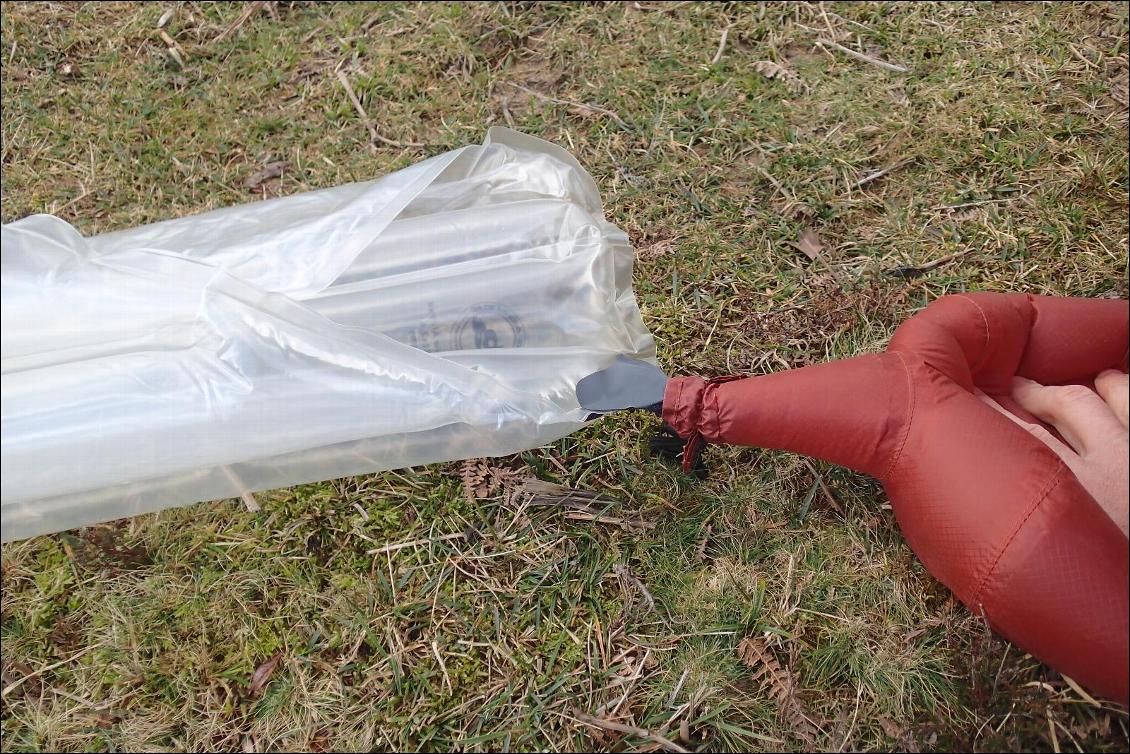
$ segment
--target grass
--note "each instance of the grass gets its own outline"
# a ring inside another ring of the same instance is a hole
[[[92,234],[270,196],[367,179],[480,138],[489,124],[506,123],[568,147],[596,177],[610,218],[629,232],[638,250],[636,294],[670,373],[764,372],[882,348],[896,324],[938,295],[968,289],[1127,297],[1127,6],[1120,4],[643,3],[608,4],[4,3],[2,18],[2,219],[52,211]],[[611,516],[654,523],[652,528],[576,520],[559,506],[531,506],[506,483],[480,498],[463,494],[457,463],[337,480],[259,495],[258,514],[233,501],[211,503],[3,546],[3,750],[656,749],[654,738],[582,724],[581,713],[661,734],[689,749],[1126,750],[1127,710],[1089,703],[1056,673],[984,631],[918,563],[900,537],[879,485],[840,469],[758,449],[712,448],[707,480],[688,479],[645,452],[654,420],[628,415],[607,419],[549,447],[488,463],[506,480],[529,475],[606,496]],[[795,680],[795,697],[817,729],[808,743],[770,688],[741,663],[736,646],[756,636]],[[343,69],[382,136],[426,148],[374,148],[334,73]],[[910,70],[894,73],[815,44],[821,37]],[[276,159],[292,167],[250,193],[243,181]],[[906,281],[883,272],[953,256],[953,260]],[[807,228],[821,238],[822,256],[810,261],[794,245]],[[810,492],[819,473],[841,510]],[[253,684],[254,670],[276,657],[275,672]],[[370,550],[417,539],[425,544],[370,555]]]

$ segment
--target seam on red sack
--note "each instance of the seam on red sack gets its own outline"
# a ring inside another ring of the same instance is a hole
[[[981,317],[984,324],[985,334],[985,340],[982,353],[979,357],[976,366],[971,368],[971,376],[979,371],[988,359],[991,352],[989,348],[991,340],[991,331],[988,318],[982,307],[973,299],[968,296],[956,293],[956,297],[966,301],[973,305]]]
[[[675,390],[675,429],[678,433],[679,424],[683,424],[683,418],[687,411],[686,407],[683,404],[683,387],[685,380],[679,380]]]
[[[1032,293],[1027,293],[1023,295],[1026,306],[1026,312],[1024,338],[1024,345],[1015,366],[1015,370],[1019,370],[1022,365],[1026,362],[1032,337],[1032,333],[1036,327],[1040,318],[1040,310],[1036,305],[1036,300]]]
[[[738,380],[744,379],[743,375],[735,374],[707,379],[702,389],[700,418],[697,428],[704,438],[713,442],[718,440],[721,436],[721,426],[719,402],[717,390],[721,385]],[[709,423],[713,423],[713,432],[708,429]]]
[[[1063,479],[1062,471],[1066,468],[1066,464],[1060,460],[1057,465],[1055,473],[1050,477],[1043,490],[1036,496],[1034,501],[1024,515],[1017,523],[998,551],[989,567],[975,589],[973,597],[973,604],[980,604],[985,588],[993,575],[1000,561],[1026,522],[1042,504]]]
[[[686,407],[685,422],[687,426],[688,436],[692,435],[699,430],[699,425],[701,421],[701,391],[695,391],[689,383],[683,386],[686,388],[686,398],[684,399]]]
[[[704,388],[704,413],[712,420],[713,428],[712,432],[703,431],[703,436],[715,442],[720,435],[720,426],[719,407],[717,395],[718,384],[713,385],[709,384]],[[706,405],[708,397],[711,404],[710,412],[706,412]],[[703,422],[705,431],[707,422]]]
[[[675,403],[676,409],[674,418],[676,426],[674,428],[678,432],[680,426],[685,424],[685,418],[688,410],[684,402],[684,394],[687,380],[685,378],[678,381],[675,399]]]
[[[904,429],[896,451],[886,471],[877,479],[883,483],[894,471],[907,443],[911,426],[915,417],[918,393],[911,376],[909,366],[901,352],[896,351],[892,353],[898,357],[903,369],[907,384],[909,407],[906,419],[906,425]]]
[[[712,393],[712,386],[709,380],[706,380],[700,397],[701,409],[697,428],[700,434],[705,439],[709,433],[708,428],[711,418],[709,403]]]

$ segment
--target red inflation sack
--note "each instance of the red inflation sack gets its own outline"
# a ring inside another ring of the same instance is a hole
[[[896,332],[886,352],[774,374],[731,381],[707,381],[693,377],[673,378],[666,387],[662,418],[683,437],[702,436],[706,441],[784,449],[818,457],[873,475],[883,483],[905,538],[926,567],[975,613],[984,615],[997,632],[1044,662],[1095,691],[1126,704],[1128,697],[1128,540],[1050,448],[977,397],[977,388],[1012,410],[1011,379],[1018,375],[1046,385],[1090,384],[1099,371],[1128,368],[1128,308],[1127,301],[1042,297],[1019,294],[970,294],[943,297],[906,322]]]

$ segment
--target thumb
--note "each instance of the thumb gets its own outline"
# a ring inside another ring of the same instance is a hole
[[[1013,382],[1013,397],[1020,406],[1038,418],[1054,426],[1063,438],[1081,455],[1108,445],[1111,437],[1123,431],[1122,426],[1102,397],[1087,387],[1078,385],[1054,386],[1044,386],[1027,379],[1015,378]]]
[[[1027,422],[1008,411],[992,398],[981,391],[975,390],[977,397],[983,402],[1012,421],[1048,447],[1074,471],[1080,460],[1079,455],[1057,438],[1043,426]]]
[[[1130,428],[1130,377],[1125,373],[1115,370],[1106,370],[1098,375],[1095,380],[1096,390],[1108,404],[1115,415],[1124,427]]]

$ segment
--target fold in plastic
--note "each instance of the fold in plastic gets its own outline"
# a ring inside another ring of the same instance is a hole
[[[494,128],[483,143],[437,156],[381,179],[245,205],[88,238],[54,216],[35,215],[2,227],[2,528],[5,541],[252,491],[424,463],[518,452],[552,441],[580,428],[587,418],[574,393],[579,380],[625,356],[655,363],[655,349],[631,290],[633,253],[625,233],[606,221],[592,177],[563,149],[513,131]]]

